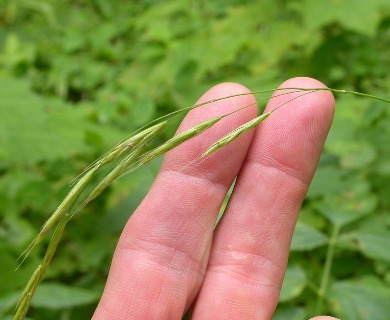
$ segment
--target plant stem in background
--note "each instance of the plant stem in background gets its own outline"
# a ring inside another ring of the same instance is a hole
[[[337,241],[341,228],[339,225],[334,225],[332,233],[330,238],[328,244],[325,263],[321,279],[320,287],[318,291],[318,296],[317,300],[316,313],[317,315],[322,313],[324,299],[328,289],[331,272],[334,256],[334,252]]]

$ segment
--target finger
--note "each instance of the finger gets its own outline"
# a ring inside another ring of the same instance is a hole
[[[217,319],[222,315],[230,319],[271,319],[277,303],[287,261],[290,243],[298,212],[317,165],[324,142],[332,120],[334,109],[334,100],[331,93],[322,91],[304,96],[289,103],[275,112],[257,128],[224,216],[216,231],[206,276],[196,303],[193,319]],[[323,85],[315,80],[307,78],[295,78],[284,83],[282,87],[318,87]],[[272,110],[298,94],[292,94],[275,98],[270,101],[266,110]]]
[[[238,172],[249,146],[252,134],[245,135],[217,155],[195,166],[186,166],[216,140],[236,127],[256,116],[258,109],[254,106],[223,119],[213,127],[199,136],[185,143],[167,154],[160,172],[149,193],[128,222],[122,234],[115,252],[109,276],[103,295],[93,319],[180,319],[196,295],[203,279],[207,263],[215,220],[225,195]],[[177,131],[181,132],[217,115],[222,115],[255,102],[254,97],[249,95],[216,102],[196,109],[190,112]],[[228,83],[214,87],[201,98],[200,102],[239,93],[248,92],[246,88],[238,84]]]
[[[317,316],[319,317],[315,317],[308,320],[338,320],[340,319],[328,316]]]

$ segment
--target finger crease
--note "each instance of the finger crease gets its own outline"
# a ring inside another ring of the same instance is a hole
[[[303,186],[305,190],[309,187],[310,182],[306,181],[302,178],[302,174],[301,172],[290,167],[274,159],[270,159],[262,158],[263,159],[255,160],[247,159],[244,166],[253,167],[256,171],[260,171],[264,169],[264,168],[276,171],[279,174],[285,176],[290,179],[294,180]]]
[[[118,244],[118,250],[125,251],[127,255],[133,256],[134,252],[140,254],[145,263],[150,266],[156,266],[166,271],[184,274],[193,273],[195,272],[203,276],[206,268],[201,261],[191,254],[174,246],[166,244],[158,243],[154,241],[138,240],[134,243]],[[139,260],[139,264],[143,262]]]

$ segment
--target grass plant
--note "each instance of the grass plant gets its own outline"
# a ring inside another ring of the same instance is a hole
[[[228,96],[211,100],[181,109],[154,120],[141,128],[119,143],[113,148],[86,168],[84,172],[75,180],[69,193],[54,212],[43,225],[40,231],[20,257],[22,263],[33,249],[51,232],[53,233],[49,242],[44,258],[32,275],[21,295],[15,309],[14,320],[24,319],[28,311],[31,301],[38,286],[42,280],[49,266],[67,224],[74,215],[79,212],[90,202],[105,190],[117,179],[126,174],[134,171],[167,152],[208,130],[222,119],[253,105],[249,105],[230,113],[207,120],[175,136],[151,150],[146,150],[149,144],[173,119],[191,110],[217,101],[226,100],[240,96],[261,94],[275,92],[274,96],[260,99],[256,103],[262,103],[275,97],[295,93],[301,93],[271,111],[258,116],[230,132],[214,143],[194,160],[200,160],[210,156],[228,144],[257,126],[279,109],[288,105],[289,102],[305,95],[320,91],[330,91],[337,94],[351,94],[378,100],[390,104],[390,100],[379,97],[358,92],[328,88],[281,88],[256,91]],[[109,168],[104,177],[96,186],[89,195],[84,196],[84,200],[78,200],[85,190],[86,186],[92,183],[97,172]],[[322,282],[321,291],[326,290],[327,278]],[[329,270],[325,273],[328,278]],[[330,262],[326,265],[330,268]]]

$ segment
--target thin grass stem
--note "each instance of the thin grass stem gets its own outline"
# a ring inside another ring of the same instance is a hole
[[[341,225],[334,225],[332,233],[328,243],[328,245],[325,262],[324,269],[322,274],[320,286],[318,290],[317,302],[316,307],[316,314],[321,314],[323,307],[324,299],[328,290],[333,262],[334,258],[334,253],[337,240],[341,230]]]

